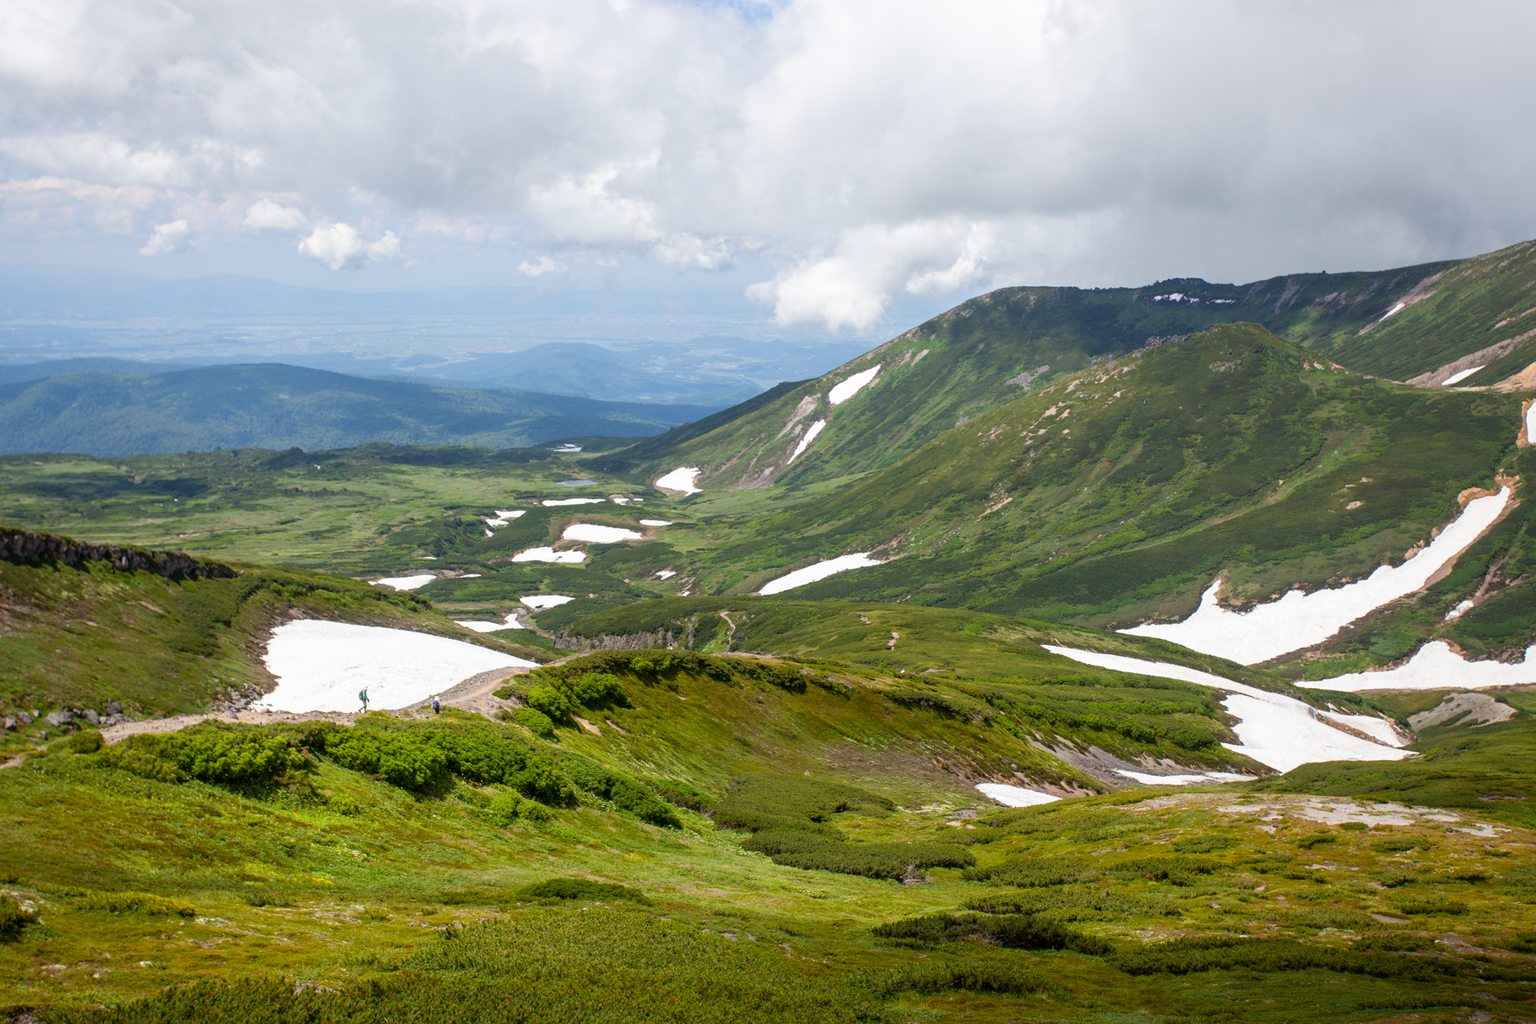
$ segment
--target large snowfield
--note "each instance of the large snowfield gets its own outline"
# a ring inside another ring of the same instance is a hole
[[[511,561],[515,563],[535,561],[559,564],[577,564],[583,562],[587,556],[583,551],[555,551],[551,546],[540,546],[522,551],[513,556]]]
[[[606,544],[635,539],[641,539],[643,535],[633,530],[596,524],[578,523],[569,526],[562,532],[562,540],[569,541]]]
[[[1450,564],[1500,517],[1511,497],[1510,488],[1502,488],[1497,494],[1471,500],[1459,516],[1425,548],[1398,567],[1381,566],[1360,582],[1307,594],[1293,590],[1277,600],[1240,613],[1221,607],[1216,598],[1223,581],[1219,578],[1203,593],[1199,609],[1183,622],[1171,624],[1149,624],[1126,629],[1121,632],[1165,639],[1189,648],[1252,665],[1321,643],[1347,624],[1388,603],[1421,589],[1441,569]]]
[[[1326,713],[1327,718],[1383,741],[1379,743],[1356,737],[1321,720],[1325,713],[1293,698],[1269,692],[1189,667],[1043,644],[1048,651],[1079,662],[1111,670],[1181,680],[1219,689],[1228,693],[1222,705],[1240,721],[1232,728],[1240,743],[1222,745],[1283,773],[1306,763],[1334,760],[1398,760],[1408,755],[1390,744],[1399,742],[1389,722],[1373,716]]]
[[[878,373],[882,364],[876,364],[874,367],[853,375],[831,388],[828,394],[828,402],[835,406],[851,398],[860,390],[871,382]]]
[[[417,575],[398,577],[387,577],[372,581],[373,585],[386,586],[399,591],[409,591],[414,590],[436,581],[437,577],[435,574],[424,573]]]
[[[695,485],[697,479],[702,473],[702,469],[695,467],[678,467],[655,481],[655,487],[666,490],[680,491],[687,495],[702,492]]]
[[[855,553],[824,561],[791,572],[764,585],[758,593],[765,596],[774,594],[822,580],[837,573],[857,568],[881,564],[878,560],[870,559],[867,553]]]
[[[1011,807],[1032,806],[1057,801],[1059,797],[1043,792],[1009,784],[995,783],[983,783],[976,785],[976,789],[1000,804]]]
[[[277,627],[268,643],[264,661],[269,672],[278,679],[278,686],[262,700],[264,706],[277,711],[358,711],[360,689],[367,688],[371,709],[396,709],[423,700],[483,671],[513,666],[536,667],[536,663],[465,642],[412,631],[318,620],[299,620]]]
[[[1314,681],[1308,684],[1320,688],[1345,692],[1385,689],[1405,690],[1468,689],[1536,683],[1536,646],[1527,648],[1523,661],[1517,664],[1507,664],[1493,660],[1466,662],[1443,641],[1432,641],[1423,645],[1406,664],[1390,670],[1348,674]]]

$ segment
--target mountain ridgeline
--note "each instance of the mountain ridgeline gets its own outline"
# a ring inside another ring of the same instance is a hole
[[[1498,385],[1536,363],[1536,261],[1535,241],[1476,258],[1375,272],[1298,274],[1242,285],[1213,284],[1197,279],[1172,279],[1138,289],[1004,288],[968,301],[821,377],[781,391],[771,403],[760,398],[718,418],[712,430],[679,432],[607,457],[601,467],[637,479],[652,479],[679,466],[699,467],[703,487],[734,489],[830,480],[891,466],[958,424],[1038,389],[1045,383],[1169,338],[1185,336],[1222,323],[1249,322],[1359,373],[1434,386],[1469,368],[1478,371],[1458,383]],[[873,370],[870,381],[854,395],[836,402],[838,384]]]

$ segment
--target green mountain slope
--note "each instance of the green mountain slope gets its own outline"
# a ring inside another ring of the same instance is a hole
[[[1216,573],[1225,573],[1237,601],[1265,600],[1299,584],[1310,588],[1396,561],[1457,513],[1459,494],[1468,487],[1492,488],[1500,472],[1529,477],[1536,458],[1516,446],[1521,404],[1516,396],[1410,388],[1341,370],[1254,325],[1217,328],[1083,371],[953,429],[905,460],[828,495],[743,523],[740,537],[698,554],[698,590],[745,593],[797,566],[852,552],[876,551],[885,564],[846,572],[795,590],[795,597],[911,602],[1111,626],[1187,614]],[[1523,535],[1523,505],[1501,523],[1508,542]]]
[[[603,460],[602,468],[647,481],[682,465],[701,468],[704,488],[749,488],[829,480],[890,466],[961,421],[1008,402],[1056,377],[1136,350],[1152,339],[1190,334],[1217,323],[1252,322],[1360,373],[1438,385],[1460,370],[1487,366],[1463,384],[1495,384],[1536,361],[1536,321],[1527,317],[1536,310],[1536,241],[1475,258],[1375,272],[1295,274],[1242,285],[1214,284],[1198,279],[1172,279],[1138,289],[1005,288],[974,298],[813,381],[717,415],[708,431],[674,432]],[[872,383],[841,404],[829,401],[835,385],[879,366]],[[821,432],[796,456],[809,429],[823,420]]]
[[[0,452],[73,452],[114,456],[230,447],[339,448],[377,440],[405,444],[471,444],[502,448],[528,446],[556,439],[589,435],[646,436],[712,413],[709,407],[610,403],[529,392],[477,391],[371,379],[278,364],[196,368],[152,375],[117,376],[100,373],[74,373],[0,386]]]

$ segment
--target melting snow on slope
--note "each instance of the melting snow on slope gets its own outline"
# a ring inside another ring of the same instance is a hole
[[[790,458],[788,463],[791,463],[805,451],[825,427],[828,421],[824,419],[815,421],[800,440]]]
[[[1476,373],[1484,367],[1482,366],[1478,366],[1458,372],[1446,379],[1442,384],[1443,387],[1449,387],[1454,385]]]
[[[1330,760],[1397,760],[1406,756],[1405,751],[1360,738],[1328,725],[1323,717],[1392,743],[1398,742],[1389,722],[1372,716],[1323,713],[1296,699],[1269,692],[1189,667],[1043,644],[1051,652],[1079,662],[1116,671],[1183,680],[1230,692],[1222,703],[1240,721],[1232,727],[1240,742],[1223,746],[1285,773],[1302,764]]]
[[[526,510],[521,509],[517,510],[496,510],[496,517],[506,520],[516,519],[526,514]]]
[[[575,599],[569,596],[548,594],[546,595],[533,595],[522,597],[520,602],[535,611],[542,611],[568,603]]]
[[[277,687],[263,698],[262,705],[278,711],[357,711],[359,689],[368,688],[371,707],[386,709],[403,707],[442,691],[477,673],[510,666],[534,667],[536,663],[465,642],[411,631],[318,620],[297,620],[274,629],[263,661],[278,683]]]
[[[702,474],[702,469],[694,467],[679,467],[655,481],[655,487],[666,490],[680,491],[686,494],[702,493],[695,485],[696,480]]]
[[[860,390],[871,382],[880,369],[882,364],[876,364],[874,367],[853,375],[831,388],[828,394],[828,401],[835,406],[851,398]]]
[[[1147,785],[1184,785],[1252,781],[1252,776],[1225,772],[1208,772],[1200,774],[1156,775],[1120,769],[1116,769],[1116,773]]]
[[[1241,613],[1222,608],[1216,601],[1222,579],[1218,578],[1204,593],[1197,611],[1181,623],[1141,625],[1121,632],[1165,639],[1193,649],[1251,665],[1323,642],[1348,623],[1385,604],[1421,589],[1441,568],[1453,563],[1459,554],[1491,526],[1505,508],[1511,493],[1507,486],[1497,494],[1471,500],[1458,518],[1424,549],[1398,567],[1381,566],[1363,581],[1307,594],[1294,590],[1275,601]]]
[[[1350,674],[1309,682],[1318,688],[1348,692],[1381,689],[1415,690],[1468,689],[1536,683],[1536,646],[1528,647],[1522,663],[1508,664],[1492,660],[1466,662],[1443,641],[1433,641],[1423,645],[1406,664],[1394,669]]]
[[[459,624],[477,632],[484,633],[508,629],[524,629],[529,628],[516,618],[516,611],[507,614],[503,621],[472,620],[454,620]]]
[[[514,563],[535,561],[562,564],[576,564],[586,560],[586,553],[579,551],[569,551],[557,552],[550,545],[528,549],[518,553],[511,559]]]
[[[1406,303],[1400,301],[1394,305],[1391,309],[1376,321],[1378,323],[1382,322],[1405,308]]]
[[[658,579],[665,580],[678,575],[677,571],[669,569],[659,571],[655,574]]]
[[[1526,434],[1528,443],[1536,443],[1536,401],[1533,401],[1531,405],[1525,410],[1525,418]]]
[[[856,568],[882,564],[868,557],[868,553],[855,553],[824,561],[791,572],[764,585],[759,592],[764,597],[822,580],[834,574]]]
[[[616,527],[593,524],[577,523],[566,528],[562,535],[562,540],[605,544],[634,539],[641,539],[643,535],[635,531]]]
[[[570,506],[597,503],[604,503],[608,500],[604,498],[572,498],[570,499],[551,499],[542,501],[541,504],[546,507],[565,506]]]
[[[984,783],[976,785],[976,789],[997,802],[1010,807],[1032,806],[1057,801],[1059,797],[1046,793],[1009,784],[995,783]]]
[[[641,525],[652,527],[661,527],[673,525],[673,521],[667,521],[656,519],[640,519]]]
[[[437,576],[430,574],[399,577],[388,577],[372,581],[374,585],[386,586],[398,591],[407,591],[414,590],[436,581]]]

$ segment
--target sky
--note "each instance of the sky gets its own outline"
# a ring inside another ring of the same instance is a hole
[[[1536,236],[1536,65],[1529,60],[1536,5],[1521,3],[1223,2],[799,0],[739,4],[653,0],[0,0],[0,264],[119,269],[171,278],[230,272],[315,287],[370,291],[484,284],[652,291],[739,309],[767,326],[862,338],[995,287],[1014,284],[1137,285],[1179,275],[1240,282],[1292,271],[1371,269],[1470,255]]]

